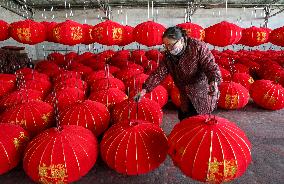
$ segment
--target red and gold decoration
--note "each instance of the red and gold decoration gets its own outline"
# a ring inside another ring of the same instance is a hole
[[[10,34],[13,39],[21,43],[33,45],[41,42],[45,41],[46,37],[46,32],[45,27],[43,24],[36,22],[32,20],[24,20],[22,21],[14,22],[10,24]]]
[[[92,35],[93,26],[91,25],[85,24],[81,25],[83,26],[83,30],[84,40],[82,43],[87,45],[90,44],[91,44],[95,42],[95,40]]]
[[[0,41],[3,41],[9,38],[10,37],[9,30],[10,25],[6,22],[2,20],[0,20],[0,30],[1,34],[0,37]]]
[[[53,28],[53,38],[56,42],[67,45],[71,45],[70,46],[82,43],[84,41],[83,26],[80,24],[71,20],[66,20],[66,21],[61,23],[57,25]]]
[[[148,21],[139,24],[134,28],[133,33],[134,40],[139,43],[149,47],[159,45],[163,44],[162,43],[162,36],[165,30],[165,27],[162,25],[158,23],[152,21]]]
[[[118,45],[123,41],[124,31],[124,27],[118,23],[114,22],[110,20],[106,20],[106,21],[100,23],[94,26],[92,31],[92,35],[94,39],[94,41],[100,44],[110,46],[114,45]]]
[[[22,155],[27,144],[29,140],[29,136],[27,132],[21,127],[17,125],[11,124],[0,124],[0,175],[1,175],[9,171],[18,165],[22,158]]]
[[[241,39],[242,35],[242,28],[234,24],[230,23],[226,21],[222,21],[222,22],[215,24],[209,27],[205,28],[205,36],[206,34],[204,41],[213,45],[222,47],[230,45],[235,44]]]
[[[89,100],[87,100],[83,102],[78,102],[64,109],[59,115],[59,121],[60,125],[76,125],[84,127],[90,130],[97,136],[101,135],[108,127],[110,119],[110,115],[107,108],[102,104],[101,103]]]
[[[176,25],[186,31],[188,37],[195,38],[200,40],[204,40],[205,36],[205,32],[203,28],[200,26],[196,24],[189,22],[185,22],[187,23],[183,23]]]
[[[214,117],[207,115],[200,115],[188,118],[175,125],[168,138],[169,146],[169,153],[175,165],[186,175],[195,180],[211,183],[222,183],[231,181],[241,176],[246,170],[251,161],[251,144],[244,132],[233,123],[226,119],[218,117]]]
[[[122,41],[117,45],[121,46],[125,46],[133,42],[133,32],[134,28],[131,26],[125,25],[127,26],[123,26],[123,32]]]
[[[238,109],[242,108],[246,105],[247,105],[249,98],[249,92],[245,87],[238,83],[232,82],[222,82],[219,87],[220,93],[220,97],[218,101],[218,107],[225,109]]]
[[[273,30],[272,31],[269,36],[269,41],[275,45],[281,46],[284,47],[284,26],[277,28]]]
[[[232,81],[240,84],[245,87],[245,88],[249,90],[251,85],[252,83],[253,85],[254,80],[249,74],[245,73],[234,73],[232,79]]]
[[[269,80],[257,80],[251,85],[250,92],[251,97],[257,105],[258,105],[263,108],[271,110],[279,110],[284,108],[284,89],[281,85]]]
[[[1,123],[10,123],[14,124],[19,125],[29,132],[31,136],[34,136],[47,128],[52,126],[53,120],[53,107],[47,103],[40,101],[30,101],[24,103],[18,104],[12,107],[5,110],[2,114],[0,120]]]
[[[260,45],[266,43],[268,40],[269,33],[266,29],[260,28],[253,26],[249,28],[247,28],[242,30],[242,37],[238,44],[240,44],[252,47]]]
[[[107,164],[111,168],[117,172],[122,174],[131,175],[137,175],[147,173],[159,167],[159,166],[166,158],[168,149],[168,145],[166,136],[162,129],[158,126],[146,121],[136,120],[125,121],[121,122],[114,125],[105,133],[101,143],[100,147],[102,158]]]
[[[29,143],[24,153],[23,166],[26,173],[33,181],[40,183],[70,183],[78,180],[89,172],[96,162],[98,153],[98,143],[96,138],[91,131],[80,126],[71,125],[67,125],[59,128],[52,128],[45,131],[40,134]]]
[[[43,24],[45,26],[46,34],[46,41],[52,42],[56,42],[56,41],[53,36],[53,28],[59,23],[53,22],[48,22],[44,21],[40,23]]]

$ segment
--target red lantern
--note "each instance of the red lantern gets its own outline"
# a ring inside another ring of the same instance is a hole
[[[52,42],[56,42],[56,40],[54,40],[53,34],[53,30],[57,24],[56,22],[48,22],[44,21],[40,23],[43,24],[45,26],[46,34],[46,41]]]
[[[47,103],[52,104],[52,105],[56,103],[57,100],[57,103],[58,101],[57,106],[60,112],[61,111],[65,108],[79,101],[83,101],[85,97],[83,91],[77,88],[66,88],[59,91],[57,91],[54,93],[49,94],[45,100]]]
[[[125,25],[127,26],[123,26],[123,32],[122,41],[117,45],[121,46],[125,46],[133,42],[133,32],[134,28],[131,26]]]
[[[252,47],[255,46],[257,46],[266,43],[268,40],[269,32],[268,34],[267,30],[253,26],[249,28],[247,28],[242,30],[242,37],[240,41],[238,42],[241,44]]]
[[[11,93],[3,97],[0,101],[0,109],[5,109],[9,107],[13,106],[17,104],[24,103],[30,101],[38,101],[42,100],[42,93],[39,91],[28,89],[21,89],[23,90],[18,90]]]
[[[148,50],[145,54],[145,55],[149,60],[153,60],[157,62],[162,61],[164,56],[160,51],[156,49],[151,49],[153,50]]]
[[[83,26],[80,24],[71,20],[66,20],[66,21],[55,26],[53,30],[53,39],[57,42],[66,45],[70,45],[70,46],[82,43],[84,41],[83,32]]]
[[[181,106],[180,95],[179,89],[174,85],[173,86],[171,90],[171,99],[175,106],[179,108]]]
[[[204,41],[213,45],[222,47],[230,45],[235,44],[241,39],[242,35],[242,28],[234,24],[230,23],[226,21],[222,21],[222,22],[215,24],[207,28],[205,28],[205,39]]]
[[[46,36],[45,27],[43,24],[36,22],[32,20],[25,20],[21,21],[15,22],[10,25],[10,34],[13,39],[21,43],[33,45],[41,42],[45,41]]]
[[[60,125],[75,125],[84,127],[90,130],[97,136],[101,135],[108,127],[110,119],[110,115],[107,108],[102,104],[101,103],[89,100],[87,100],[83,102],[78,102],[70,106],[62,111],[59,115],[59,119]]]
[[[251,83],[252,85],[254,81],[253,79],[249,74],[243,73],[235,73],[232,78],[232,81],[240,84],[245,87],[245,88],[249,90],[251,85]]]
[[[93,27],[92,35],[95,41],[96,42],[103,45],[107,45],[109,46],[114,45],[118,45],[122,42],[124,33],[124,29],[123,26],[117,23],[110,20],[107,20],[98,24]]]
[[[81,25],[83,26],[84,40],[82,43],[87,45],[90,44],[94,43],[95,41],[95,40],[92,35],[93,26],[91,25],[85,24]]]
[[[102,90],[105,90],[111,88],[116,88],[122,91],[125,91],[125,87],[124,83],[120,80],[116,78],[106,78],[98,80],[91,85],[91,91],[94,92]]]
[[[179,27],[185,30],[187,34],[188,38],[189,37],[195,38],[200,40],[204,40],[205,36],[205,32],[203,28],[200,26],[196,24],[189,22],[185,22],[187,23],[183,23],[176,25]]]
[[[131,69],[132,68],[128,69],[124,69],[117,71],[119,72],[114,73],[115,77],[123,81],[124,82],[125,82],[131,78],[142,73],[140,70],[136,69]]]
[[[22,158],[22,154],[24,150],[26,147],[26,145],[29,140],[29,136],[27,132],[21,127],[17,125],[9,124],[0,124],[0,146],[1,144],[0,151],[0,175],[1,175],[9,171],[18,165],[18,164]]]
[[[16,87],[14,82],[12,81],[10,81],[0,80],[0,98],[14,90],[15,88]]]
[[[53,110],[52,106],[44,102],[40,101],[31,101],[19,104],[7,109],[3,113],[1,117],[1,123],[10,123],[19,125],[29,132],[33,136],[44,130],[52,125],[53,119]]]
[[[251,86],[250,90],[250,94],[255,103],[260,106],[266,109],[273,110],[279,110],[284,108],[284,88],[280,85],[272,81],[268,80],[256,80]]]
[[[66,88],[77,88],[83,91],[86,91],[87,89],[87,83],[82,80],[74,78],[69,78],[64,81],[58,81],[60,82],[55,81],[54,86],[54,90],[59,91]]]
[[[143,84],[149,76],[150,75],[147,75],[143,73],[142,74],[136,75],[131,78],[125,82],[126,89],[127,88],[131,89],[130,90],[130,91],[139,90],[141,89]]]
[[[220,66],[219,67],[219,68],[221,72],[222,80],[225,81],[231,81],[231,75],[229,71]]]
[[[284,26],[277,28],[273,30],[272,31],[270,35],[269,36],[269,40],[272,44],[284,47]]]
[[[116,88],[108,88],[110,89],[102,90],[95,92],[91,93],[89,99],[95,101],[102,103],[108,107],[110,110],[112,107],[112,106],[123,101],[128,98],[126,94],[122,91]]]
[[[1,33],[0,37],[0,41],[3,41],[9,38],[10,37],[9,32],[9,27],[10,25],[6,22],[2,20],[0,20],[0,31]]]
[[[100,70],[98,71],[93,72],[88,76],[87,76],[86,80],[87,82],[90,86],[95,82],[101,79],[103,79],[107,77],[109,78],[113,78],[113,75],[111,74],[108,75],[108,77],[106,73],[108,73],[104,70]]]
[[[132,119],[142,120],[150,122],[157,125],[161,125],[162,121],[163,113],[160,106],[155,102],[147,98],[142,98],[139,102],[135,102],[132,100],[125,100],[122,102],[114,106],[111,115],[114,122],[117,123],[125,120]]]
[[[27,147],[24,154],[23,165],[26,174],[34,181],[38,183],[70,183],[78,180],[89,172],[96,162],[98,151],[98,145],[96,137],[89,130],[79,126],[67,125],[60,128],[52,128],[43,132],[30,142]]]
[[[169,94],[174,85],[173,79],[172,79],[171,75],[168,75],[161,83],[161,85],[167,89],[167,90]]]
[[[48,60],[53,61],[58,65],[64,65],[65,63],[65,56],[62,54],[58,52],[54,52],[50,54],[47,56],[47,58]]]
[[[66,80],[71,78],[80,79],[81,79],[81,74],[77,72],[73,71],[65,70],[61,70],[55,77],[54,75],[53,81],[57,83],[62,82],[62,83]]]
[[[139,43],[145,45],[149,47],[157,45],[161,45],[163,43],[162,40],[162,36],[165,30],[166,30],[164,26],[155,22],[151,21],[147,21],[139,24],[134,28],[133,33],[134,40]]]
[[[219,87],[220,93],[220,97],[218,103],[218,107],[225,109],[238,109],[242,108],[248,103],[249,97],[249,92],[245,87],[240,84],[233,82],[222,82]]]
[[[31,89],[39,91],[43,94],[44,97],[51,89],[52,85],[50,81],[46,80],[26,80],[28,81],[24,81],[22,85],[21,84],[20,89]]]
[[[165,134],[161,128],[146,121],[134,120],[129,120],[114,125],[105,133],[100,146],[102,158],[107,164],[111,168],[119,173],[129,175],[137,175],[147,173],[157,168],[166,158],[168,148],[167,139]]]
[[[202,182],[215,183],[229,182],[236,178],[240,177],[246,170],[251,161],[251,144],[243,131],[233,123],[223,118],[218,117],[212,118],[207,115],[200,115],[188,118],[177,124],[175,126],[168,138],[169,146],[169,153],[175,165],[186,175],[194,179]]]

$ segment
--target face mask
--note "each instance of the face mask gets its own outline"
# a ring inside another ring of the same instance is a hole
[[[176,45],[172,48],[173,49],[168,52],[171,52],[169,53],[173,55],[177,55],[183,50],[183,46],[181,43],[180,45]]]

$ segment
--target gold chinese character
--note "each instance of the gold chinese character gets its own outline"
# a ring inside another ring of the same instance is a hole
[[[113,31],[112,39],[113,37],[113,40],[121,41],[122,39],[122,28],[113,28],[112,33]]]
[[[257,41],[258,42],[264,42],[266,39],[266,32],[257,32],[257,37],[256,35]]]
[[[50,113],[50,112],[46,114],[45,114],[41,117],[44,122],[47,123],[49,119]]]
[[[200,40],[204,40],[205,36],[205,32],[202,28],[200,31]]]
[[[229,181],[233,179],[237,171],[237,164],[235,160],[231,160],[231,161],[224,160],[224,175],[225,181]]]
[[[96,37],[100,40],[101,40],[103,36],[102,37],[103,28],[102,27],[98,27],[94,29],[93,28],[93,32],[94,32]]]
[[[222,176],[222,173],[219,172],[219,166],[223,165],[223,163],[222,162],[218,162],[216,157],[215,159],[214,157],[214,161],[213,162],[209,162],[208,165],[208,169],[207,182],[216,182],[219,180],[215,178],[217,177],[215,176]]]
[[[83,33],[81,32],[83,32],[81,27],[77,26],[79,27],[71,27],[71,32],[72,30],[71,35],[72,39],[75,40],[81,40],[83,36]]]
[[[27,41],[27,42],[31,41],[31,35],[30,28],[18,28],[17,31],[18,38],[22,41]]]
[[[61,28],[58,27],[54,28],[53,33],[53,34],[56,39],[56,41],[59,41],[61,39],[60,34],[60,29]]]
[[[238,95],[234,95],[232,96],[227,94],[225,98],[225,107],[231,109],[237,108],[238,106]]]

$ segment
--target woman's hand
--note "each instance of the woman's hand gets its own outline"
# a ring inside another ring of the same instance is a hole
[[[134,96],[134,101],[139,102],[146,93],[146,91],[147,90],[143,89],[141,91]]]

